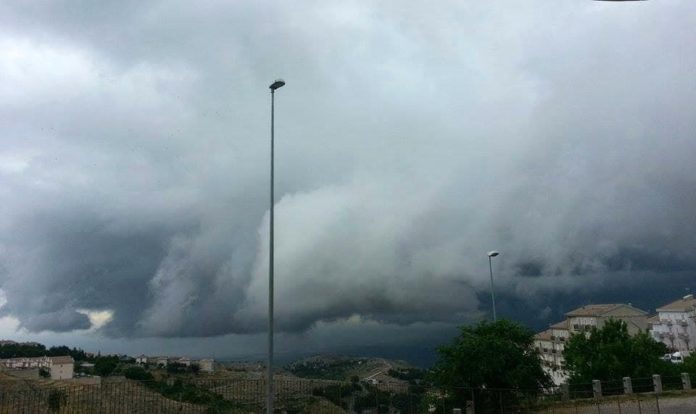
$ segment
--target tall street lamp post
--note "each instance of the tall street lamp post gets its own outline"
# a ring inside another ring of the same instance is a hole
[[[494,290],[493,276],[492,267],[492,258],[498,256],[500,252],[496,251],[491,251],[487,253],[489,260],[490,279],[491,293],[492,304],[493,316],[494,323],[497,319],[496,314],[496,310]]]
[[[282,79],[278,79],[270,85],[271,95],[271,145],[270,168],[270,218],[269,227],[270,231],[269,238],[269,285],[268,308],[268,353],[267,376],[267,414],[273,414],[273,364],[274,342],[274,95],[275,91],[286,84]]]

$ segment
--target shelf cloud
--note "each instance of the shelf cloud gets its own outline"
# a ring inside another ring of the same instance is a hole
[[[357,319],[392,326],[469,322],[487,314],[488,275],[487,250],[500,250],[493,267],[501,297],[525,304],[529,321],[556,317],[575,294],[625,300],[620,292],[696,273],[696,176],[693,169],[696,93],[692,39],[696,38],[696,5],[689,1],[618,3],[564,1],[523,5],[395,2],[204,3],[174,2],[53,2],[44,4],[7,1],[0,6],[0,286],[5,298],[0,314],[18,319],[19,328],[31,333],[94,330],[105,337],[202,337],[265,332],[268,258],[269,83],[281,75],[288,84],[276,93],[276,310],[278,330],[292,335]],[[651,304],[650,292],[638,291],[636,302]]]

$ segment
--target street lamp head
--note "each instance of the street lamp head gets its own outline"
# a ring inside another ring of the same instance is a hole
[[[278,79],[272,83],[269,88],[273,91],[280,88],[285,85],[285,81],[281,79]]]
[[[491,251],[487,253],[488,257],[495,257],[499,255],[500,253],[497,251]]]

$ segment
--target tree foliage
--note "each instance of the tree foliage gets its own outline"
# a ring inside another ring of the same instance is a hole
[[[137,366],[132,366],[124,369],[124,375],[126,378],[138,381],[150,381],[155,380],[151,373],[147,372],[146,370],[141,367]]]
[[[44,344],[34,343],[8,343],[0,346],[0,358],[36,357],[49,356],[71,356],[77,361],[85,360],[86,358],[85,352],[81,349],[77,348],[70,348],[64,345],[51,347],[47,349]]]
[[[107,376],[111,374],[116,368],[118,364],[118,357],[98,357],[96,360],[94,370],[98,375],[103,376]]]
[[[588,383],[594,380],[616,380],[624,377],[641,378],[648,377],[654,374],[672,374],[675,369],[669,362],[665,362],[661,358],[667,350],[664,344],[655,341],[646,333],[642,332],[634,336],[629,335],[625,321],[609,319],[600,329],[594,327],[589,331],[589,335],[583,334],[572,335],[565,347],[563,353],[566,363],[566,368],[570,374],[570,383]]]
[[[459,388],[535,389],[550,385],[551,381],[547,374],[543,371],[539,354],[533,347],[533,332],[517,323],[505,319],[493,323],[482,322],[474,326],[461,327],[459,336],[455,338],[452,344],[440,347],[438,351],[439,357],[434,368],[432,377],[436,385],[452,390]]]
[[[696,353],[691,353],[688,357],[684,358],[684,362],[682,367],[680,367],[680,371],[689,373],[693,382],[696,377]]]

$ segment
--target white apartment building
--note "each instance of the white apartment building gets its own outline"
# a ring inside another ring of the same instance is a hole
[[[599,304],[597,305],[587,305],[568,312],[564,321],[551,325],[549,329],[535,335],[535,347],[540,353],[544,369],[551,377],[555,384],[559,385],[567,381],[569,374],[565,369],[565,363],[563,352],[565,345],[573,334],[588,333],[592,327],[601,328],[608,319],[623,320],[627,324],[629,334],[634,335],[647,329],[648,323],[648,317],[647,313],[628,304]]]
[[[566,313],[568,324],[568,328],[571,334],[575,333],[588,331],[593,327],[601,328],[609,319],[620,320],[624,321],[627,325],[628,331],[630,335],[635,335],[640,332],[644,332],[648,327],[648,313],[628,304],[597,304],[595,305],[587,305]]]
[[[696,323],[694,319],[696,316],[696,300],[691,294],[656,309],[657,313],[654,317],[650,318],[650,333],[655,340],[663,343],[673,352],[679,351],[683,356],[687,356],[693,351],[696,344]]]
[[[557,335],[563,328],[559,326],[565,323],[561,322],[548,329],[535,335],[534,340],[534,346],[539,351],[542,362],[542,367],[547,374],[551,377],[555,385],[560,385],[569,378],[565,369],[565,362],[563,356],[563,347],[568,335],[560,336]],[[564,331],[567,333],[567,329]]]

